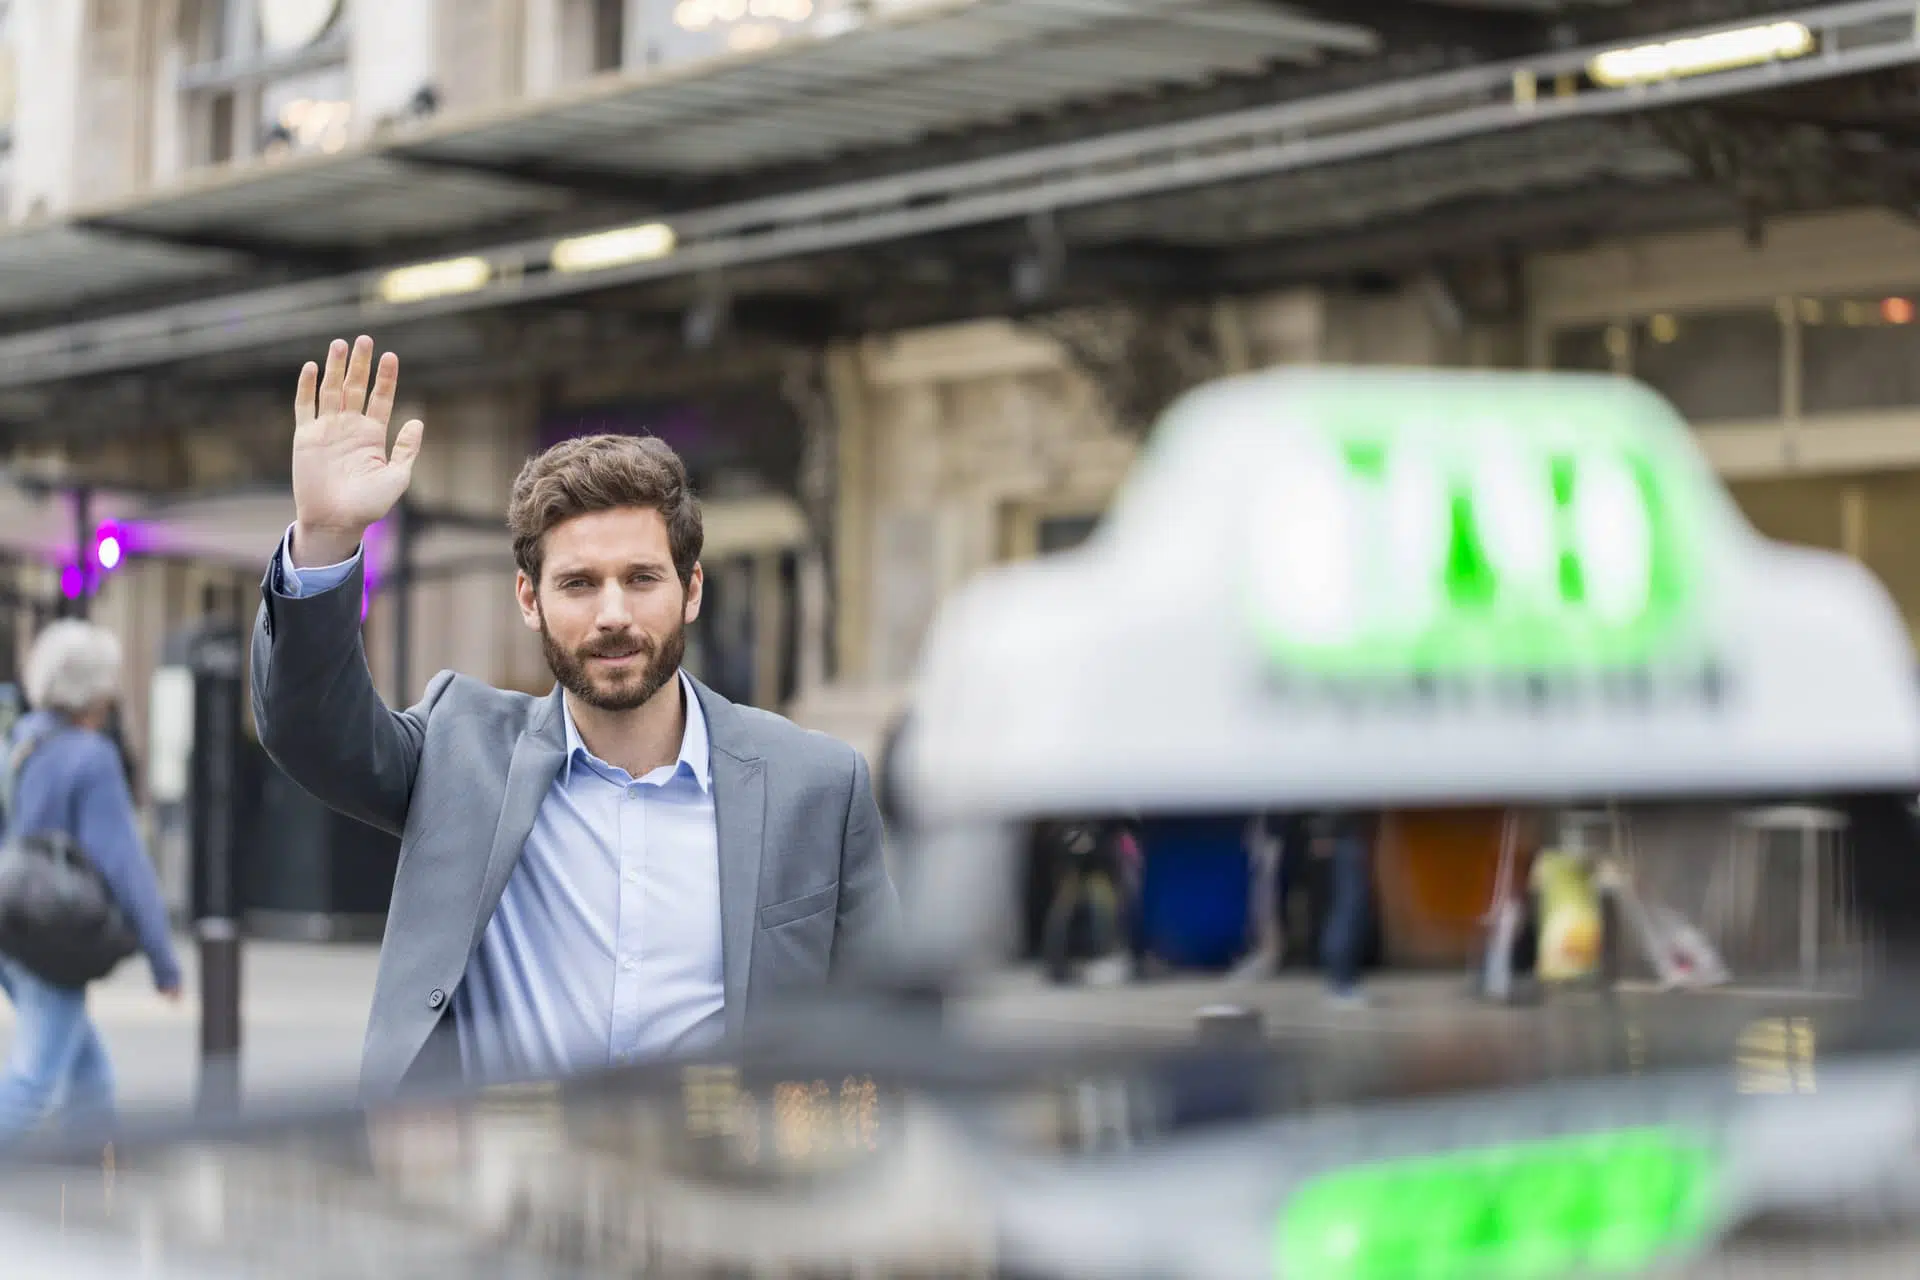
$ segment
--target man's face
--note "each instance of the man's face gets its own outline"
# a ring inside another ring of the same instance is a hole
[[[684,589],[674,569],[665,518],[653,509],[622,508],[578,517],[552,528],[545,536],[541,580],[536,584],[520,573],[515,588],[526,624],[541,634],[546,658],[558,682],[579,701],[605,711],[626,711],[642,706],[673,677],[685,655],[685,627],[698,617],[704,575],[697,565]]]

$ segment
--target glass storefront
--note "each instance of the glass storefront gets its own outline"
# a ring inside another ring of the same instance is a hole
[[[1796,301],[1801,345],[1801,410],[1806,416],[1853,411],[1897,409],[1920,405],[1920,324],[1915,323],[1915,303],[1904,296],[1881,298],[1804,298]]]
[[[1565,371],[1625,373],[1639,379],[1665,395],[1689,421],[1700,424],[1818,418],[1827,415],[1920,408],[1920,294],[1857,294],[1788,296],[1734,307],[1637,314],[1602,323],[1584,322],[1552,328],[1545,344],[1549,366]]]
[[[1759,307],[1710,313],[1656,314],[1633,323],[1630,367],[1634,375],[1663,394],[1690,422],[1705,423],[1776,418],[1782,414],[1784,330],[1772,308]]]
[[[1543,346],[1552,368],[1566,371],[1622,373],[1639,379],[1666,396],[1689,421],[1703,427],[1796,423],[1805,435],[1844,428],[1869,432],[1900,427],[1886,416],[1920,411],[1920,293],[1864,292],[1789,295],[1740,307],[1627,315],[1605,322],[1582,322],[1553,328]],[[1846,465],[1844,451],[1811,473],[1730,480],[1729,490],[1756,530],[1773,540],[1853,554],[1885,583],[1916,633],[1920,635],[1920,549],[1920,506],[1920,469],[1897,459]]]

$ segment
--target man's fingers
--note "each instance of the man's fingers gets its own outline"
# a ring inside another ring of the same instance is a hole
[[[347,363],[348,347],[344,341],[336,339],[330,344],[323,375],[318,388],[317,411],[321,417],[339,413],[343,402],[343,386]]]
[[[372,374],[374,345],[370,337],[362,335],[354,342],[345,374],[343,412],[357,414],[362,413],[366,410],[368,389]]]
[[[410,476],[411,467],[420,450],[424,429],[422,420],[414,419],[405,423],[396,436],[389,458],[389,466],[403,471],[405,475]]]
[[[384,428],[389,422],[396,392],[399,361],[396,354],[389,352],[380,357],[370,397],[366,407],[366,416],[377,422]]]
[[[313,420],[316,412],[315,397],[319,374],[318,366],[310,361],[303,365],[297,382],[294,415],[296,427],[305,425]]]

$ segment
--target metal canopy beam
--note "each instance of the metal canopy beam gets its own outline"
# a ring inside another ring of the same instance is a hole
[[[1523,11],[1473,11],[1434,4],[1427,0],[1369,0],[1361,9],[1348,0],[1273,0],[1278,7],[1334,21],[1362,21],[1378,35],[1385,53],[1440,48],[1468,51],[1484,58],[1514,58],[1547,46],[1550,25],[1540,14]]]
[[[553,238],[500,246],[483,254],[495,269],[481,288],[403,306],[384,305],[375,296],[380,273],[371,272],[0,338],[0,388],[162,363],[224,350],[473,311],[1008,221],[1039,213],[1227,183],[1577,118],[1619,116],[1920,63],[1920,37],[1910,0],[1860,0],[1802,11],[1796,16],[1823,37],[1822,53],[1810,57],[1630,88],[1608,88],[1577,79],[1602,48],[1577,50],[1482,66],[880,178],[716,207],[674,217],[678,248],[666,258],[570,275],[548,270]]]
[[[1361,229],[1303,242],[1233,252],[1224,256],[1218,268],[1224,280],[1270,286],[1351,272],[1398,269],[1501,252],[1509,245],[1539,243],[1544,237],[1626,233],[1647,225],[1683,224],[1727,218],[1736,208],[1723,194],[1688,183],[1591,185],[1543,194],[1521,201],[1493,196],[1456,202]]]
[[[613,202],[638,210],[657,208],[669,189],[666,184],[636,176],[556,165],[480,160],[400,145],[388,148],[383,154],[408,166],[430,171],[472,174],[517,183],[533,188],[556,190]]]
[[[127,239],[178,248],[215,251],[237,255],[259,264],[281,266],[310,271],[349,271],[360,264],[352,254],[298,247],[260,237],[169,231],[125,224],[108,215],[79,218],[74,225],[90,230]]]

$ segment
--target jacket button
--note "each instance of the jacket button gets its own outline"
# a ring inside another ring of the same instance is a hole
[[[432,989],[427,998],[428,1008],[437,1010],[442,1007],[447,999],[443,989]]]

